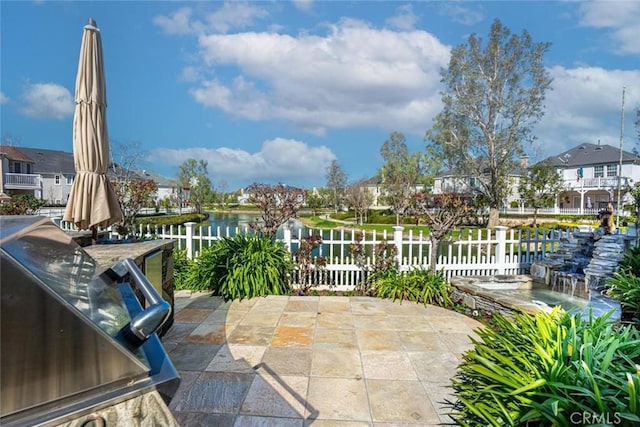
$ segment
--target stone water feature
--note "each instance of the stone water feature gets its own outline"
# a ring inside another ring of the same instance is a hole
[[[600,295],[606,284],[606,279],[614,274],[618,270],[618,266],[632,238],[619,234],[604,234],[601,228],[593,231],[577,231],[562,239],[556,252],[548,254],[545,259],[533,262],[531,268],[531,276],[535,282],[542,282],[551,290],[581,298],[590,299],[596,295]]]
[[[449,279],[454,288],[454,298],[461,301],[471,309],[480,309],[488,311],[508,313],[516,311],[534,313],[541,310],[548,311],[555,305],[561,305],[566,309],[577,310],[587,315],[591,311],[596,317],[614,310],[613,319],[619,318],[620,312],[619,303],[604,296],[602,292],[608,278],[618,270],[618,265],[634,237],[617,234],[605,234],[601,228],[594,230],[578,230],[562,238],[556,251],[547,255],[545,259],[533,262],[529,275],[504,275],[463,277],[459,276]]]

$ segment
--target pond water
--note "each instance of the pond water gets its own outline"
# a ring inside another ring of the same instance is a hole
[[[207,212],[209,216],[208,220],[212,228],[220,227],[222,231],[228,227],[232,232],[236,227],[240,230],[248,229],[250,223],[259,220],[259,214],[254,212],[241,213],[221,212]],[[294,234],[298,234],[298,230],[302,230],[303,235],[308,235],[308,228],[300,222],[296,220],[290,221],[290,225]],[[282,238],[283,234],[282,227],[280,227],[277,234],[277,238]]]

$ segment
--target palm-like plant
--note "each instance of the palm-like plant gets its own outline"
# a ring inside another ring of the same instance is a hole
[[[290,279],[293,272],[293,262],[290,254],[282,244],[264,236],[238,234],[234,236],[221,239],[211,246],[204,249],[192,269],[188,278],[191,289],[205,289],[212,290],[226,300],[249,298],[256,296],[275,295],[286,294],[290,292]]]

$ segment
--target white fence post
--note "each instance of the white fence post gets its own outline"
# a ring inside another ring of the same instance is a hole
[[[400,268],[402,264],[402,250],[403,236],[403,232],[404,226],[393,226],[394,234],[394,243],[396,247],[397,251],[396,258],[397,262],[397,266]]]
[[[285,223],[283,226],[283,241],[285,246],[290,253],[291,253],[291,249],[292,231],[288,224]]]
[[[506,256],[506,241],[507,227],[503,226],[495,226],[496,233],[496,237],[497,243],[495,255],[495,261],[497,265],[497,274],[505,274]]]
[[[193,241],[195,227],[196,223],[194,222],[187,222],[183,225],[185,225],[186,232],[185,236],[186,240],[186,246],[187,256],[190,260],[194,258],[194,254]]]

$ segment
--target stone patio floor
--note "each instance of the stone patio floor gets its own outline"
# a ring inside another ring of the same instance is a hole
[[[448,386],[464,351],[472,348],[469,337],[481,324],[465,316],[439,307],[365,297],[274,296],[224,303],[221,299],[204,294],[177,292],[175,301],[176,311],[174,324],[162,340],[183,381],[169,406],[177,420],[183,427],[200,426],[340,426],[349,427],[429,426],[452,423],[442,402],[453,397]]]

